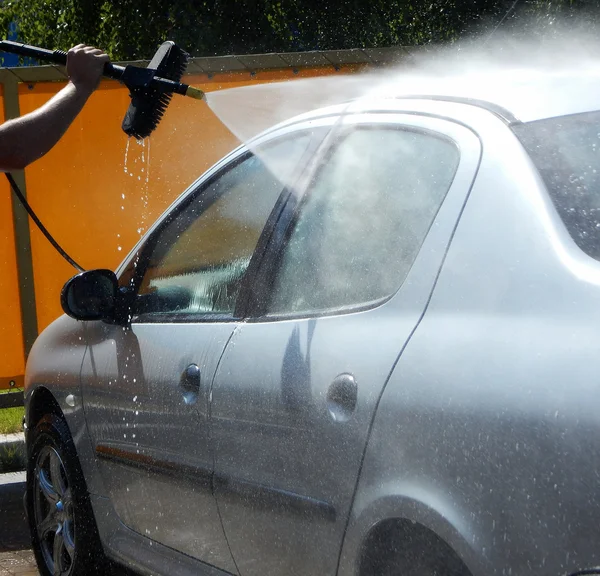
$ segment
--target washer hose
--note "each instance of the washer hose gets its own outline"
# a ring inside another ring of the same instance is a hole
[[[80,272],[84,272],[85,269],[79,265],[76,261],[72,259],[53,237],[45,227],[35,213],[29,204],[10,173],[5,173],[12,189],[20,203],[21,203],[31,218],[45,237],[65,260]]]

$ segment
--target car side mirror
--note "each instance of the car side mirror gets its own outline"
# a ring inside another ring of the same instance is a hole
[[[83,272],[71,278],[64,286],[61,293],[61,303],[63,311],[68,315],[78,320],[112,320],[115,313],[118,291],[118,282],[116,276],[112,271],[104,269],[97,269]]]

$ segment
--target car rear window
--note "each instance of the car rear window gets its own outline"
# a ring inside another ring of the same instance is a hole
[[[515,126],[514,131],[530,155],[541,175],[557,210],[572,237],[582,250],[595,259],[600,260],[600,111],[538,121]]]

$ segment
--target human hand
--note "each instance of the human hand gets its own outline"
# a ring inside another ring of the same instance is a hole
[[[77,86],[91,92],[98,86],[105,65],[109,60],[108,55],[99,49],[81,44],[70,49],[67,56],[67,73],[72,83]]]

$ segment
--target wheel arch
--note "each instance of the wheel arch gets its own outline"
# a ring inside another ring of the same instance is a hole
[[[74,394],[74,406],[69,406],[63,400],[62,404],[50,387],[45,384],[39,384],[31,387],[26,396],[26,424],[27,436],[45,415],[52,414],[62,419],[66,423],[72,438],[79,461],[86,480],[88,490],[92,495],[105,496],[106,491],[97,467],[94,449],[88,432],[83,403],[79,394]],[[64,389],[60,393],[64,395]]]
[[[46,386],[41,385],[35,388],[29,396],[27,403],[26,418],[27,430],[33,429],[46,414],[53,414],[61,418],[66,421],[62,410],[58,402],[54,396]]]
[[[393,564],[404,573],[402,561],[408,565],[414,564],[418,567],[422,561],[422,553],[429,557],[434,557],[448,569],[447,574],[453,576],[472,576],[468,568],[460,557],[452,547],[436,533],[422,524],[405,518],[396,517],[382,520],[373,526],[367,534],[361,547],[358,566],[358,575],[363,576],[377,576],[386,573],[386,568]]]
[[[445,506],[444,498],[436,502],[430,491],[414,487],[396,485],[392,486],[379,485],[376,493],[372,493],[369,502],[365,493],[356,500],[345,537],[338,572],[338,576],[375,576],[376,572],[371,571],[375,567],[368,559],[386,537],[392,535],[396,537],[407,535],[416,545],[425,541],[436,546],[436,550],[458,560],[464,568],[463,572],[457,572],[461,576],[489,576],[492,572],[491,567],[481,555],[482,542],[478,541],[474,531],[465,517],[452,507]]]

